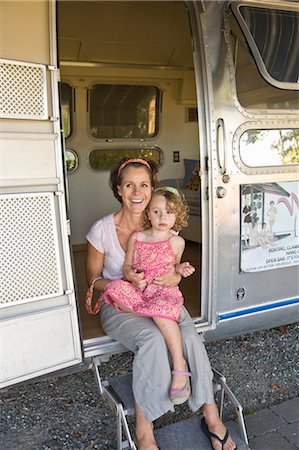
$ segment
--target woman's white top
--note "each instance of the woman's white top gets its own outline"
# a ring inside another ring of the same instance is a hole
[[[92,244],[94,248],[105,256],[103,266],[102,277],[109,280],[114,280],[123,278],[123,268],[125,257],[125,252],[121,246],[117,235],[114,217],[114,213],[112,213],[95,222],[85,237],[91,245]]]

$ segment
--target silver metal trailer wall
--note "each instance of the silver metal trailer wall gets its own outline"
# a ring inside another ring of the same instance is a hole
[[[209,105],[210,138],[208,155],[210,171],[209,188],[210,204],[209,243],[212,272],[210,283],[214,316],[217,324],[213,337],[234,334],[298,320],[298,243],[298,142],[297,137],[299,124],[298,119],[299,96],[298,89],[298,49],[296,52],[298,28],[298,6],[290,2],[243,2],[228,2],[222,11],[215,2],[205,2],[205,13],[198,17],[205,31],[205,46],[210,76],[208,80],[213,99]],[[274,158],[279,145],[269,140],[270,136],[289,133],[293,140],[289,153],[297,156],[291,160],[283,160],[281,151],[278,159]],[[252,210],[252,219],[249,242],[245,242],[244,211],[246,201]],[[275,206],[276,216],[275,231],[271,226],[267,211],[271,200]],[[260,238],[263,229],[268,231],[268,242],[263,242]],[[283,198],[289,198],[290,211],[285,206]],[[247,34],[244,38],[239,22]],[[283,59],[286,51],[290,59]],[[264,52],[256,46],[264,47]],[[288,256],[292,251],[294,258]]]

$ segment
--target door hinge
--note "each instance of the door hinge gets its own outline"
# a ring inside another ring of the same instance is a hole
[[[209,188],[207,185],[206,190],[206,199],[209,200]]]
[[[47,67],[49,71],[54,72],[56,72],[57,80],[58,81],[60,82],[60,69],[55,65],[48,65]]]
[[[64,295],[69,295],[73,293],[73,290],[71,289],[67,289],[65,290],[64,291]]]

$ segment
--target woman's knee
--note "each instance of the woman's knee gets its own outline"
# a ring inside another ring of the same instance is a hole
[[[157,351],[158,352],[167,347],[163,336],[159,329],[155,324],[156,323],[152,322],[152,326],[139,330],[137,337],[136,335],[137,341],[137,343],[138,347],[143,346],[145,346],[151,349],[155,352]]]
[[[186,326],[180,326],[181,335],[182,337],[182,341],[186,346],[194,344],[197,345],[204,342],[204,340],[202,334],[198,334],[194,325],[192,321],[191,323],[186,324]]]

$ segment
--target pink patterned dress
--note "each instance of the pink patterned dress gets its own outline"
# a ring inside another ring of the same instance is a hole
[[[127,309],[136,314],[153,317],[160,317],[174,320],[178,319],[184,300],[182,294],[177,286],[160,286],[153,284],[153,280],[157,277],[165,274],[169,271],[168,264],[174,265],[176,261],[175,255],[172,247],[170,243],[170,239],[157,242],[145,242],[136,240],[134,244],[133,258],[132,267],[139,272],[143,271],[147,282],[146,288],[142,291],[131,283],[124,280],[118,280],[112,281],[105,287],[104,298],[107,303],[112,305],[117,309],[121,310],[112,300],[116,300]]]

